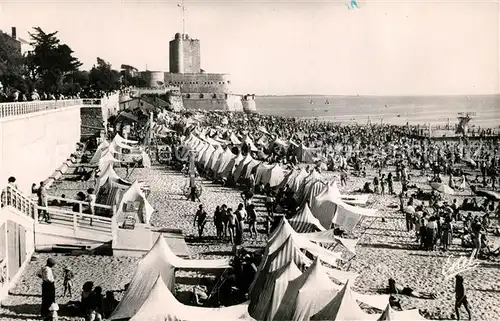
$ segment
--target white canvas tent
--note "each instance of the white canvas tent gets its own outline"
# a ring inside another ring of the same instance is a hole
[[[254,159],[249,155],[251,154],[248,154],[237,164],[233,174],[233,178],[236,183],[239,179],[243,171],[245,165],[246,165],[252,161]]]
[[[331,224],[334,223],[340,226],[347,231],[351,231],[361,218],[363,216],[369,216],[373,217],[380,216],[375,209],[368,209],[357,207],[344,203],[339,197],[338,189],[333,188],[329,184],[326,189],[322,193],[315,197],[311,205],[311,211],[313,214],[321,223],[326,228],[330,228]]]
[[[154,209],[148,201],[143,191],[142,191],[140,183],[136,180],[125,192],[122,196],[115,215],[119,217],[122,212],[124,212],[124,207],[131,203],[132,203],[135,209],[135,203],[138,202],[139,204],[137,214],[138,219],[142,223],[148,224]]]
[[[361,309],[356,301],[355,295],[350,288],[350,282],[347,282],[344,286],[330,302],[319,311],[312,316],[311,320],[332,320],[345,321],[364,320],[362,321],[376,320],[379,315],[370,315],[361,310]]]
[[[244,303],[229,307],[215,308],[208,308],[184,305],[177,300],[163,281],[160,275],[153,286],[147,297],[130,321],[162,321],[169,320],[196,321],[200,320],[209,321],[223,321],[252,320],[247,317],[246,311],[249,303]]]
[[[283,168],[278,164],[273,165],[275,166],[269,165],[272,166],[262,173],[262,184],[266,185],[269,184],[271,188],[275,187],[280,185],[284,178],[285,174]]]
[[[332,295],[335,293],[334,284],[329,278],[318,259],[316,259],[312,265],[299,277],[289,282],[281,303],[274,317],[274,321],[305,321],[318,312],[328,303]],[[330,320],[336,320],[335,318]]]
[[[175,269],[179,269],[202,270],[207,269],[211,270],[216,269],[225,269],[230,267],[228,259],[214,260],[190,260],[180,258],[173,253],[167,244],[162,234],[160,234],[157,240],[151,249],[138,264],[133,278],[124,296],[110,318],[110,320],[116,320],[132,318],[147,299],[153,288],[159,276],[160,276],[167,288],[172,292],[175,288]]]
[[[289,223],[297,233],[307,233],[327,230],[322,226],[320,222],[317,218],[313,216],[307,203],[305,203],[300,212],[288,220]]]

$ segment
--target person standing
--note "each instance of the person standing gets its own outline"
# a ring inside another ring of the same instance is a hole
[[[256,224],[257,218],[254,204],[250,204],[247,208],[247,212],[249,228],[250,236],[252,238],[255,232],[255,237],[256,239],[258,235],[257,233]]]
[[[72,297],[72,290],[74,274],[73,273],[70,269],[66,267],[64,270],[64,278],[63,282],[64,290],[63,296],[66,296],[66,293],[68,293],[70,298]]]
[[[55,266],[55,262],[52,258],[48,258],[45,266],[38,272],[37,276],[42,279],[42,292],[41,315],[44,318],[50,316],[50,308],[53,303],[55,303],[55,281],[52,268]]]
[[[205,224],[206,224],[207,214],[203,207],[203,205],[199,205],[199,208],[195,215],[194,221],[194,225],[198,224],[197,225],[199,238],[202,238]]]
[[[93,188],[89,188],[87,191],[88,195],[87,194],[87,199],[89,210],[89,214],[91,215],[90,220],[90,224],[92,227],[93,219],[92,217],[95,215],[96,195],[94,194],[94,190]]]
[[[44,182],[40,182],[40,186],[37,191],[38,201],[38,206],[44,207],[48,207],[48,197],[46,188]],[[40,220],[45,220],[46,223],[51,223],[50,221],[50,217],[47,211],[48,210],[40,210],[39,213],[39,217],[38,219],[40,223],[42,221]],[[40,219],[40,215],[42,216]]]
[[[227,229],[229,233],[230,243],[233,244],[235,243],[235,237],[237,221],[237,216],[233,213],[231,208],[228,208],[226,213],[227,221]]]
[[[239,231],[239,233],[237,239],[237,245],[239,245],[243,242],[244,226],[245,222],[247,218],[247,214],[242,203],[240,203],[236,212],[235,213],[237,217],[238,222],[237,231]]]
[[[380,181],[381,193],[383,195],[385,195],[385,189],[386,183],[385,174],[382,174],[381,177]]]
[[[215,211],[214,214],[214,224],[216,228],[216,234],[218,239],[222,239],[223,235],[224,225],[224,213],[221,211],[220,206],[217,206]]]
[[[465,292],[463,281],[463,277],[460,275],[456,275],[455,278],[456,279],[455,288],[456,299],[455,304],[455,310],[457,318],[457,320],[460,320],[460,314],[459,310],[462,305],[464,306],[468,314],[468,319],[471,320],[471,313],[470,308]]]

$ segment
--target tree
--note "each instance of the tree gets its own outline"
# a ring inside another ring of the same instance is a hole
[[[67,76],[77,71],[81,64],[78,59],[73,56],[73,50],[65,44],[61,44],[59,39],[56,36],[57,32],[46,33],[39,27],[34,27],[35,33],[30,33],[34,49],[28,59],[29,68],[32,78],[38,80],[42,90],[52,92],[62,91]]]
[[[24,66],[25,61],[25,57],[22,56],[19,43],[6,34],[0,32],[0,82],[6,86],[9,86],[22,91],[27,92],[29,89],[30,82],[25,80],[26,70]]]
[[[104,60],[98,57],[97,60],[97,65],[98,66],[94,65],[89,74],[89,78],[91,85],[93,91],[100,93],[108,93],[121,88],[120,73],[116,70],[112,69],[110,64]]]

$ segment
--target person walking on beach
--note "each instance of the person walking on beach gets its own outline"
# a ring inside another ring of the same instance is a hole
[[[226,216],[227,218],[227,229],[229,233],[230,243],[234,245],[235,239],[236,228],[237,222],[237,216],[233,213],[231,208],[229,208],[228,207]]]
[[[455,309],[457,320],[460,320],[460,311],[459,311],[462,305],[464,306],[468,314],[468,320],[471,320],[471,313],[470,308],[465,292],[463,281],[463,277],[460,275],[456,275],[455,277],[456,281],[455,286],[455,292],[456,296]]]
[[[380,184],[381,190],[381,195],[385,195],[386,181],[385,174],[381,174]]]
[[[55,265],[55,261],[51,258],[48,258],[45,266],[38,272],[37,276],[42,279],[42,292],[41,315],[44,319],[50,316],[50,308],[53,303],[55,303],[55,281],[52,269]]]
[[[206,224],[207,214],[203,207],[203,205],[199,205],[199,208],[195,215],[194,222],[195,227],[197,223],[199,238],[202,238],[205,224]]]
[[[374,193],[379,194],[379,180],[378,176],[375,176],[373,179]]]
[[[388,177],[387,175],[388,192],[391,196],[392,195],[394,194],[393,183],[393,177],[392,172],[389,172]]]
[[[345,169],[343,167],[340,172],[340,174],[341,186],[343,187],[347,185],[347,173]]]
[[[216,235],[218,239],[222,239],[223,235],[224,227],[224,213],[221,211],[220,206],[217,206],[215,211],[214,214],[214,224],[216,228]]]

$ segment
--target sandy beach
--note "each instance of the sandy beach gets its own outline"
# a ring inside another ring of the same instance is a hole
[[[398,211],[399,200],[394,196],[371,195],[369,207],[376,208],[383,212],[385,223],[380,219],[366,219],[355,229],[355,234],[362,237],[357,248],[357,255],[351,262],[350,270],[360,273],[353,289],[362,293],[374,293],[387,286],[388,277],[393,277],[398,283],[423,292],[432,292],[438,296],[434,301],[399,296],[403,309],[418,308],[425,318],[439,320],[452,319],[454,314],[454,278],[445,282],[441,272],[442,266],[448,256],[469,255],[472,250],[461,248],[457,239],[449,252],[418,250],[414,232],[406,232],[404,215]],[[36,320],[40,302],[41,288],[36,272],[44,263],[47,257],[53,257],[57,263],[55,270],[56,277],[57,301],[61,307],[70,300],[78,300],[83,282],[91,280],[105,290],[120,291],[131,280],[138,258],[59,254],[37,254],[37,260],[31,262],[18,283],[12,290],[10,296],[3,302],[0,311],[0,320]],[[216,230],[211,219],[206,227],[205,241],[193,240],[197,230],[193,225],[194,214],[199,204],[186,201],[181,191],[188,179],[177,172],[157,166],[149,169],[134,169],[129,180],[139,179],[151,186],[150,202],[156,210],[152,218],[152,225],[183,229],[193,258],[218,258],[230,255],[231,245],[212,240]],[[500,277],[500,262],[482,261],[477,269],[464,274],[466,291],[472,310],[472,320],[491,320],[500,318],[500,292],[497,288]],[[212,215],[217,205],[227,204],[235,208],[241,201],[239,189],[221,187],[203,179],[203,194],[201,199],[208,213]],[[53,195],[65,194],[71,198],[79,191],[84,191],[90,183],[62,181],[48,192]],[[62,267],[69,267],[75,274],[73,297],[62,298]],[[196,274],[177,272],[178,284],[176,290],[181,293],[196,284]],[[340,188],[343,193],[351,193],[373,177],[369,175],[365,178],[349,177],[348,188]],[[264,245],[266,237],[263,233],[262,224],[258,223],[259,239],[245,240],[243,246],[253,248]],[[411,180],[425,190],[430,190],[423,177],[417,177]],[[263,209],[262,197],[257,197],[259,218],[261,222]],[[75,317],[65,317],[65,312],[62,308],[60,320],[83,320]],[[323,177],[330,180],[336,175],[331,172],[323,172]],[[466,195],[447,197],[449,201],[456,197],[460,202]],[[116,169],[119,176],[125,177],[124,170]],[[401,190],[401,184],[395,182],[395,191]],[[344,253],[346,258],[350,257],[349,253]]]

